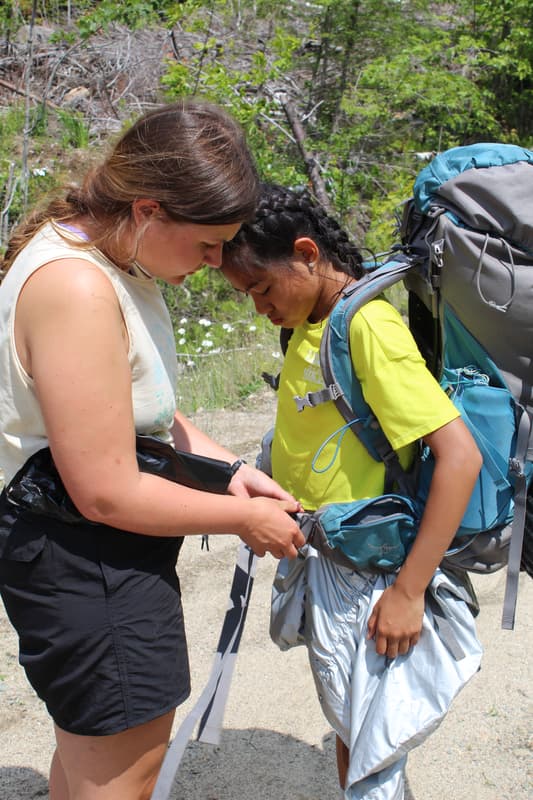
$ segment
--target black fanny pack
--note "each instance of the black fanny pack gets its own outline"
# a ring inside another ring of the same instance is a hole
[[[33,454],[19,470],[0,496],[0,520],[17,508],[72,524],[87,523],[70,498],[57,471],[50,449],[46,447]],[[172,446],[152,437],[138,435],[136,439],[136,452],[140,471],[160,476],[193,489],[220,494],[225,494],[234,472],[231,463],[182,451],[175,450]]]

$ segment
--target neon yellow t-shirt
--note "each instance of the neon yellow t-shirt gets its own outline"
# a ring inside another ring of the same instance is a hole
[[[281,372],[276,421],[272,450],[273,477],[297,498],[307,510],[314,510],[324,504],[377,496],[384,491],[384,464],[375,461],[349,429],[330,440],[313,464],[316,453],[329,436],[343,427],[345,422],[332,401],[298,412],[293,397],[324,388],[319,359],[320,343],[326,322],[307,323],[293,331]],[[414,442],[458,417],[459,413],[428,370],[409,330],[394,307],[381,298],[366,304],[353,318],[350,330],[350,345],[356,374],[361,383],[363,394],[404,467],[410,466],[414,451]]]

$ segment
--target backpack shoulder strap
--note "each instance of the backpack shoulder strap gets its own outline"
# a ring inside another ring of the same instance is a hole
[[[384,463],[386,472],[385,486],[387,491],[395,484],[407,493],[407,476],[376,418],[363,396],[361,385],[353,369],[349,334],[352,318],[363,305],[403,278],[418,262],[415,258],[401,255],[378,266],[359,280],[346,288],[329,316],[321,343],[320,361],[325,387],[321,391],[307,393],[304,397],[296,396],[295,401],[299,411],[332,400],[342,416],[373,459]]]

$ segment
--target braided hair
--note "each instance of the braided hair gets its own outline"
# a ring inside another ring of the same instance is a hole
[[[313,198],[307,190],[296,191],[273,183],[262,183],[254,218],[242,226],[236,236],[224,245],[223,256],[223,266],[242,272],[254,267],[265,268],[274,263],[289,261],[293,255],[295,240],[301,237],[310,237],[318,247],[321,259],[330,262],[335,270],[359,279],[363,275],[362,258],[360,252],[347,233]]]

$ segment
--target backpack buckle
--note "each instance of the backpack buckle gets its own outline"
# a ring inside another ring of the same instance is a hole
[[[302,412],[307,406],[313,408],[314,404],[312,400],[311,392],[307,392],[303,397],[298,395],[294,396],[294,400],[296,404],[298,412]]]
[[[294,400],[296,404],[298,413],[302,411],[307,407],[312,408],[318,405],[331,400],[335,400],[343,395],[343,391],[338,384],[334,383],[329,385],[324,389],[314,392],[307,392],[303,397],[298,395],[294,396]]]
[[[509,463],[510,471],[514,473],[518,477],[523,477],[525,475],[522,462],[516,457],[509,458]]]
[[[433,263],[436,265],[437,269],[442,269],[444,264],[443,260],[444,248],[444,239],[440,239],[434,241],[431,245],[431,254]]]
[[[334,401],[340,397],[344,394],[339,385],[335,383],[336,384],[331,384],[328,388],[330,394],[330,398]]]

